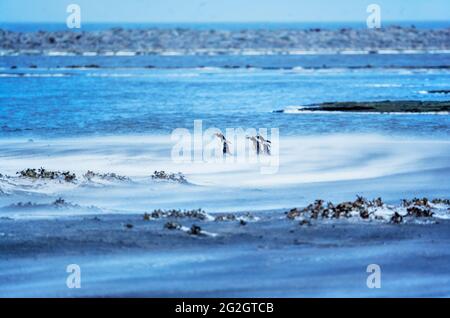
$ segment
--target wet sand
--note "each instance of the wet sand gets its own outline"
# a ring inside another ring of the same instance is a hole
[[[160,219],[144,220],[142,215],[110,215],[74,216],[49,219],[0,219],[0,297],[28,296],[61,296],[76,297],[87,296],[236,297],[352,296],[359,297],[392,296],[408,297],[425,296],[449,297],[450,293],[450,274],[448,267],[450,260],[450,220],[432,220],[420,223],[392,224],[377,221],[329,220],[317,220],[308,225],[301,225],[298,221],[288,220],[281,211],[254,213],[260,220],[246,222],[245,226],[238,221],[213,221],[193,219]],[[368,264],[381,265],[382,284],[380,289],[369,289],[366,285]],[[78,264],[81,268],[81,289],[69,289],[66,285],[68,264]],[[194,224],[213,235],[193,235],[180,230],[168,230],[164,225],[171,220],[189,228]]]

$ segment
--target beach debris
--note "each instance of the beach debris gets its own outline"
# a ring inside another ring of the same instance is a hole
[[[426,198],[415,198],[411,200],[402,200],[401,206],[390,206],[385,204],[381,198],[377,198],[372,200],[368,200],[361,196],[357,196],[357,200],[343,202],[336,205],[330,202],[326,203],[322,200],[318,200],[304,208],[293,208],[285,213],[287,218],[293,220],[299,219],[307,221],[313,219],[349,218],[358,217],[363,220],[382,220],[397,224],[404,222],[408,218],[429,218],[433,216],[437,210],[442,210],[444,206],[450,206],[450,200],[446,199],[434,199],[430,201]]]
[[[202,230],[201,227],[194,224],[195,225],[192,225],[188,233],[192,235],[200,235],[202,234]]]
[[[408,216],[421,217],[433,217],[432,206],[430,205],[430,201],[426,198],[418,199],[420,198],[415,198],[411,200],[404,200],[402,201],[403,205],[406,209],[407,213]]]
[[[218,222],[221,221],[235,221],[236,219],[236,215],[229,213],[231,214],[225,214],[216,216],[214,219],[214,221]]]
[[[391,216],[390,222],[395,224],[399,224],[403,222],[403,216],[401,215],[397,212],[396,211],[392,217]]]
[[[63,199],[60,197],[54,201],[53,204],[53,205],[58,206],[63,206],[67,205],[67,204],[64,199]]]
[[[368,219],[370,215],[368,211],[367,210],[364,210],[360,211],[360,217],[363,219]]]
[[[439,199],[433,199],[432,198],[431,203],[436,204],[441,204],[450,205],[450,199],[441,199],[437,198]]]
[[[98,173],[88,170],[83,176],[86,180],[91,181],[96,178],[109,181],[116,181],[114,180],[121,181],[130,181],[130,178],[126,177],[127,176],[122,176],[115,173]]]
[[[415,206],[424,206],[429,207],[429,200],[426,198],[421,198],[423,199],[418,198],[414,198],[411,200],[405,200],[407,199],[402,200],[402,205],[406,207],[414,205]]]
[[[167,222],[166,224],[165,222],[164,228],[171,230],[176,230],[181,229],[182,226],[178,223],[174,222]]]
[[[413,207],[408,207],[407,210],[408,216],[421,217],[432,217],[433,215],[433,213],[429,207],[423,207],[411,206]]]
[[[251,221],[256,221],[260,219],[248,212],[242,215],[238,214],[228,213],[224,214],[220,214],[214,217],[214,221],[217,222],[238,221],[241,225],[245,225],[246,224]],[[245,223],[245,224],[241,224],[243,223]]]
[[[150,177],[155,180],[160,180],[177,182],[182,184],[186,184],[188,183],[185,177],[181,172],[175,173],[167,173],[164,171],[154,171],[153,175]]]
[[[350,217],[352,213],[364,214],[369,212],[367,210],[367,202],[363,201],[363,199],[358,197],[357,201],[351,202],[343,202],[336,205],[330,202],[325,204],[324,200],[318,199],[313,203],[302,209],[294,208],[287,212],[287,218],[291,219],[295,219],[301,216],[313,219],[322,218],[333,218]]]
[[[33,179],[42,179],[59,180],[67,182],[72,182],[76,180],[76,176],[75,173],[71,173],[70,171],[53,171],[47,170],[41,167],[42,168],[36,169],[31,169],[29,168],[16,173],[17,174],[18,174],[22,177]]]
[[[164,228],[170,230],[177,230],[181,231],[190,235],[199,236],[203,236],[216,237],[217,235],[216,233],[206,232],[208,231],[203,231],[201,227],[195,224],[193,224],[190,228],[182,225],[180,223],[170,221],[172,222],[169,222],[165,223]]]
[[[307,220],[304,219],[300,221],[299,224],[301,226],[306,226],[304,225],[308,226],[311,226],[311,222]]]
[[[300,216],[302,212],[297,208],[294,208],[292,209],[288,212],[286,212],[286,215],[288,219],[292,219],[291,220],[296,218]]]
[[[174,209],[170,210],[166,210],[156,209],[150,214],[144,214],[144,219],[146,218],[150,219],[167,218],[192,218],[202,220],[214,220],[214,218],[201,209],[185,210]]]

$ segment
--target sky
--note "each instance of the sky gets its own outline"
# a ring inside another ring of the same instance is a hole
[[[74,3],[80,5],[82,22],[146,22],[150,23],[159,22],[318,22],[365,21],[368,15],[366,9],[368,5],[374,3],[380,5],[382,19],[386,21],[450,21],[450,0],[300,0],[0,0],[0,22],[60,22],[64,23],[68,15],[66,9],[68,5]]]

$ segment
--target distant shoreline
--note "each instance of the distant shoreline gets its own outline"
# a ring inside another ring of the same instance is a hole
[[[305,29],[280,29],[212,30],[179,28],[167,29],[152,28],[146,29],[134,29],[114,28],[98,31],[71,30],[61,31],[16,32],[0,29],[0,55],[43,55],[56,56],[73,55],[94,56],[99,55],[112,56],[159,55],[260,55],[285,54],[289,55],[324,54],[387,54],[450,53],[450,28],[436,29],[420,29],[413,27],[390,26],[382,29],[362,29],[352,28],[330,29],[315,28]]]
[[[313,28],[318,28],[335,30],[344,28],[363,29],[367,29],[367,23],[364,19],[357,21],[329,21],[325,22],[303,21],[280,21],[276,22],[264,21],[242,22],[231,21],[201,22],[191,22],[187,21],[181,22],[125,22],[121,21],[107,22],[82,22],[81,31],[102,31],[116,27],[120,27],[128,29],[149,29],[153,28],[162,29],[174,29],[178,28],[200,30],[220,30],[224,31],[239,30],[305,30]],[[28,32],[45,31],[63,31],[67,30],[66,21],[32,22],[12,22],[0,21],[0,29],[12,31]],[[394,26],[407,27],[414,27],[418,29],[442,29],[450,27],[450,22],[446,20],[405,20],[401,21],[391,20],[387,21],[383,19],[381,28],[386,28]]]

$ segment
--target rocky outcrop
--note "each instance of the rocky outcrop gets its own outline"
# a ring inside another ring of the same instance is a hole
[[[364,102],[328,102],[324,103],[307,105],[294,109],[286,109],[273,111],[277,113],[290,113],[295,112],[299,113],[322,112],[354,112],[391,113],[399,112],[404,113],[450,112],[450,101],[428,101],[406,100],[396,100],[398,101],[384,100],[386,101]]]

